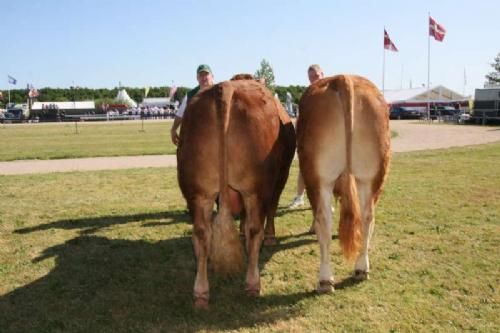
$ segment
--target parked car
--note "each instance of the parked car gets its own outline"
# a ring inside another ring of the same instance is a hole
[[[471,119],[471,115],[468,113],[463,111],[458,114],[458,123],[465,123],[470,121]]]
[[[457,118],[458,120],[458,117],[461,111],[460,110],[450,106],[439,106],[431,105],[430,110],[430,119],[434,120],[440,118]]]
[[[8,123],[21,122],[21,119],[12,113],[8,112],[7,112],[0,114],[0,123]]]
[[[414,109],[406,107],[392,107],[390,110],[390,116],[389,114],[390,119],[420,119],[423,115],[421,111]]]

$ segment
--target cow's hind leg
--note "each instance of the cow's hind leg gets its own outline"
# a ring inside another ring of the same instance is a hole
[[[330,246],[332,234],[332,212],[331,207],[332,191],[331,187],[323,186],[318,188],[308,194],[312,206],[314,217],[315,231],[317,235],[320,247],[320,260],[319,283],[317,289],[318,293],[327,293],[333,291],[333,276],[330,264]]]
[[[190,205],[190,209],[194,227],[192,238],[197,264],[197,269],[194,287],[194,308],[207,309],[209,300],[209,287],[207,271],[208,259],[212,232],[211,227],[213,200],[205,199],[200,200],[195,200]]]
[[[244,239],[245,235],[245,226],[246,216],[246,212],[243,210],[240,215],[240,219],[239,232],[240,237]]]
[[[370,241],[373,233],[374,225],[374,207],[372,187],[370,182],[357,181],[357,185],[360,204],[360,208],[362,216],[362,239],[361,250],[356,261],[354,271],[354,278],[360,280],[368,279],[368,276],[370,268],[368,252],[370,245]]]
[[[275,218],[279,203],[279,199],[288,179],[290,163],[285,163],[283,160],[280,162],[282,166],[276,177],[277,178],[273,193],[272,199],[269,204],[267,208],[266,217],[266,221],[264,233],[264,245],[267,246],[276,245],[278,242],[276,238],[274,218]],[[290,157],[290,162],[293,157],[293,151]]]
[[[278,244],[276,237],[275,232],[275,225],[274,220],[277,210],[279,201],[279,197],[282,189],[277,189],[279,190],[275,190],[272,200],[269,205],[266,214],[266,220],[264,232],[264,246],[270,246]]]
[[[274,218],[276,212],[276,208],[267,214],[265,230],[264,235],[264,245],[266,246],[270,246],[275,245],[278,243],[275,235],[275,231]]]
[[[261,247],[264,234],[263,226],[264,218],[264,214],[261,202],[256,195],[252,195],[244,199],[245,203],[246,216],[245,223],[245,231],[246,247],[248,258],[248,266],[246,278],[246,291],[248,296],[259,296],[261,287],[260,282],[260,277],[258,265],[259,253]]]

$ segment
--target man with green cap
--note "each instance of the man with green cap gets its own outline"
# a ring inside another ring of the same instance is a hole
[[[213,85],[213,74],[210,67],[205,64],[200,64],[197,69],[197,80],[199,84],[198,86],[188,92],[184,98],[176,114],[173,125],[171,129],[171,139],[174,144],[178,145],[180,137],[177,131],[182,122],[182,118],[185,110],[191,98],[197,94],[200,91],[210,87]]]

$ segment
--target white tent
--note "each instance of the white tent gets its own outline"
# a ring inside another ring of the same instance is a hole
[[[430,103],[443,103],[467,100],[467,97],[457,93],[441,85],[435,87],[431,87],[429,92],[426,87],[420,87],[407,89],[385,90],[384,96],[388,104],[420,103],[426,103],[429,95]]]
[[[132,99],[130,97],[124,88],[121,88],[118,92],[118,93],[115,99],[117,102],[128,105],[130,107],[137,107],[137,103]]]

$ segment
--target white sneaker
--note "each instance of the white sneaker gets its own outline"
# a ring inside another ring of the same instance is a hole
[[[293,200],[289,205],[288,208],[293,209],[300,207],[304,205],[304,200],[303,196],[296,196]]]

